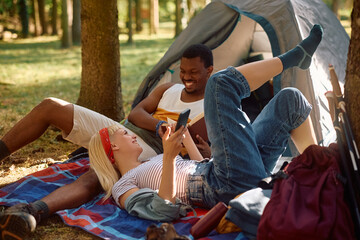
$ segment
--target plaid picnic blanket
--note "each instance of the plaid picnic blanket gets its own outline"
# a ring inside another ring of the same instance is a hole
[[[105,239],[112,239],[116,240],[125,239],[129,240],[134,239],[143,239],[148,226],[153,223],[160,225],[162,223],[142,219],[129,215],[126,211],[119,208],[111,198],[103,202],[104,194],[100,194],[91,201],[77,208],[60,211],[57,212],[63,220],[65,224],[81,228],[88,232]],[[55,164],[48,168],[38,172],[29,175],[19,180],[0,189],[0,205],[11,206],[21,202],[28,203],[41,199],[56,189],[75,180],[89,169],[89,161],[87,157],[83,157],[79,159],[70,159],[64,163],[59,164]],[[206,214],[207,210],[196,208],[198,217],[194,217],[192,211],[185,217],[173,222],[177,233],[181,235],[186,235],[192,238],[189,232],[192,225],[195,224],[198,218]],[[218,234],[216,231],[212,231],[207,237],[201,239],[221,240],[230,239],[243,240],[248,239],[241,233]]]

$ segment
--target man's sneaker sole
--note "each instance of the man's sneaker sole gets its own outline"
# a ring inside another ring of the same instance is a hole
[[[34,217],[32,215],[25,213],[4,213],[0,214],[0,239],[3,240],[21,240],[31,232],[35,230],[36,225],[36,221]]]

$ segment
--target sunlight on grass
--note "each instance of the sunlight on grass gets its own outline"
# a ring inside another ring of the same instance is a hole
[[[351,21],[349,20],[341,20],[341,24],[343,25],[346,32],[349,36],[350,38],[351,34]]]
[[[64,49],[60,48],[59,38],[46,36],[38,38],[15,40],[0,43],[0,136],[2,136],[34,107],[46,97],[56,97],[75,103],[79,95],[81,76],[81,47],[75,47]],[[127,36],[120,36],[121,74],[123,105],[126,115],[130,112],[132,102],[139,85],[147,74],[160,59],[173,41],[172,34],[161,34],[158,40],[155,35],[150,36],[146,33],[135,35],[134,44],[127,44]],[[33,164],[37,165],[37,161],[50,157],[57,161],[67,160],[67,155],[78,147],[74,145],[56,140],[60,132],[49,129],[41,138],[18,151],[12,155],[9,161],[0,163],[0,185],[16,180],[7,176],[15,171],[8,171],[14,166],[38,170],[38,168],[32,168]],[[3,173],[1,169],[7,169]]]
[[[79,87],[81,72],[81,60],[80,62],[81,51],[80,47],[74,47],[70,49],[61,49],[59,41],[54,37],[42,37],[40,38],[20,40],[4,43],[0,43],[0,48],[3,49],[0,58],[0,72],[1,106],[6,106],[6,102],[11,102],[15,104],[19,101],[25,101],[29,104],[21,104],[23,109],[27,111],[44,98],[50,96],[54,96],[71,101],[76,100],[74,89]],[[26,95],[26,99],[21,97]]]
[[[120,51],[121,57],[121,73],[122,89],[124,104],[123,104],[126,115],[130,112],[132,102],[140,84],[148,73],[160,59],[164,54],[167,49],[171,44],[173,40],[171,39],[160,39],[158,40],[138,41],[133,45],[129,45],[121,41],[121,47]]]
[[[59,40],[55,37],[42,37],[40,38],[20,40],[8,42],[0,42],[1,55],[0,58],[0,111],[4,109],[12,108],[20,114],[24,114],[37,104],[44,98],[49,96],[61,98],[70,102],[76,102],[79,93],[81,74],[81,47],[73,47],[69,49],[61,49]],[[153,39],[146,34],[140,35],[137,36],[134,44],[127,44],[127,40],[121,40],[120,46],[121,62],[121,76],[124,104],[126,115],[130,110],[130,106],[139,85],[146,75],[162,56],[173,40],[170,36],[162,35],[164,37],[157,40]],[[5,119],[7,114],[0,115],[0,122],[5,122],[10,119]]]

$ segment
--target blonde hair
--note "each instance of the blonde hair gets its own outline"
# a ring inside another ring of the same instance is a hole
[[[89,143],[89,152],[90,166],[95,172],[98,178],[100,183],[106,194],[105,196],[105,200],[111,196],[112,190],[113,185],[118,181],[121,176],[119,172],[116,168],[116,165],[111,163],[104,150],[99,132],[96,132],[92,137]],[[110,137],[121,127],[117,125],[112,126],[108,127],[109,137]]]

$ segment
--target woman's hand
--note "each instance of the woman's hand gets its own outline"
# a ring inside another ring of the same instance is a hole
[[[185,129],[182,125],[176,132],[172,132],[171,127],[168,127],[162,139],[164,152],[163,159],[163,164],[161,180],[158,195],[162,198],[170,201],[175,204],[176,196],[176,168],[175,163],[176,157],[180,151],[182,147],[182,143],[184,136]]]
[[[162,139],[164,154],[170,158],[174,158],[178,155],[182,148],[182,143],[185,136],[184,135],[184,134],[186,130],[187,129],[182,126],[175,132],[174,131],[174,127],[173,125],[171,126],[167,126],[167,129],[162,138]]]

